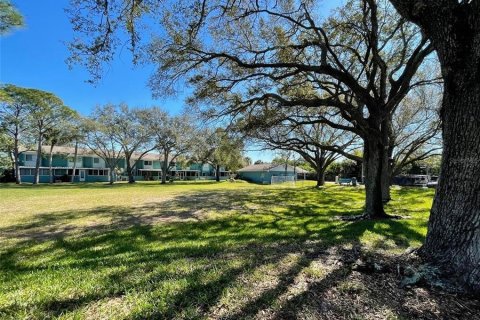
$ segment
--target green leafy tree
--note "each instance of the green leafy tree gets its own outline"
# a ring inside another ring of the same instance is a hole
[[[99,107],[95,109],[91,115],[85,120],[84,124],[86,129],[86,133],[84,143],[92,152],[104,160],[105,164],[109,169],[109,184],[113,184],[115,181],[115,174],[122,158],[123,150],[122,146],[117,141],[115,129],[111,124],[111,118],[109,114],[104,112],[106,110]]]
[[[14,168],[14,162],[12,150],[14,149],[14,145],[13,140],[0,126],[0,171],[9,170],[13,168]]]
[[[70,140],[69,143],[72,144],[74,148],[72,173],[70,178],[70,182],[73,183],[75,179],[77,165],[78,151],[80,145],[84,144],[87,135],[88,125],[88,120],[78,115],[71,122],[70,128],[70,132],[69,136]]]
[[[220,181],[220,174],[222,166],[231,171],[235,171],[245,166],[243,152],[243,142],[238,138],[232,136],[225,130],[220,128],[214,129],[216,130],[207,129],[201,134],[199,136],[194,147],[194,160],[199,162],[212,165],[215,169],[215,177],[217,182]]]
[[[351,0],[331,19],[320,22],[315,13],[320,2],[286,1],[245,2],[188,0],[179,2],[173,10],[168,10],[155,21],[162,21],[163,33],[148,45],[147,55],[160,66],[150,83],[156,93],[171,93],[176,80],[185,80],[196,89],[191,102],[213,107],[204,111],[209,115],[242,116],[257,108],[299,107],[308,108],[331,107],[350,124],[346,126],[320,118],[316,121],[355,133],[364,140],[364,155],[367,171],[365,211],[361,218],[389,218],[383,209],[382,178],[388,171],[388,148],[392,115],[402,100],[413,87],[436,81],[436,75],[428,74],[426,78],[416,73],[434,49],[417,27],[399,18],[387,3],[370,0]],[[72,47],[73,57],[95,70],[111,57],[115,49],[115,31],[131,21],[129,14],[141,12],[127,1],[103,8],[90,8],[73,15],[72,20],[83,21],[83,26],[74,23],[76,30],[85,35],[81,47]],[[137,21],[146,15],[157,15],[156,2],[142,2],[145,14],[135,15]],[[92,29],[85,22],[98,20],[98,13],[104,17],[92,37]],[[113,29],[109,27],[109,21],[117,21]],[[312,95],[305,87],[315,88]],[[134,22],[129,27],[135,28]]]
[[[49,145],[49,150],[48,154],[49,162],[49,179],[50,183],[54,183],[53,170],[53,151],[55,146],[67,144],[77,139],[78,131],[77,126],[78,124],[76,120],[80,117],[75,111],[71,110],[71,112],[67,112],[57,120],[54,126],[47,127],[44,132],[44,142]]]
[[[162,156],[162,172],[161,183],[165,184],[168,173],[179,158],[188,154],[192,148],[193,142],[196,137],[196,130],[190,117],[186,115],[172,116],[160,108],[152,108],[147,111],[148,118],[146,121],[149,129],[153,137],[155,147]]]
[[[23,17],[19,11],[12,5],[10,0],[0,0],[0,35],[5,35],[12,31],[12,29],[21,27],[24,25],[24,21]]]
[[[34,89],[30,89],[28,92],[28,98],[31,104],[31,108],[28,117],[28,123],[31,133],[35,137],[37,146],[37,155],[35,167],[34,184],[39,184],[40,169],[42,156],[42,146],[44,142],[44,139],[48,132],[52,132],[61,125],[62,122],[67,121],[75,115],[75,111],[64,105],[62,100],[52,93]]]
[[[325,179],[325,171],[328,166],[342,155],[362,162],[362,158],[353,154],[354,150],[363,146],[355,142],[361,139],[348,131],[336,129],[324,124],[315,121],[320,114],[320,110],[310,111],[301,109],[293,111],[288,108],[283,109],[268,110],[267,113],[265,109],[262,113],[250,114],[247,120],[241,121],[246,134],[268,149],[281,150],[282,157],[273,159],[271,163],[285,164],[294,165],[295,161],[292,153],[298,154],[308,163],[309,167],[315,169],[318,187],[324,185]],[[324,117],[328,117],[326,110]],[[306,124],[307,120],[312,122]]]
[[[125,157],[126,167],[126,172],[128,176],[128,183],[135,183],[134,175],[134,171],[136,167],[137,161],[141,160],[148,152],[154,149],[151,131],[147,124],[149,114],[147,109],[130,108],[125,104],[116,105],[108,104],[108,105],[97,107],[95,111],[97,117],[101,118],[103,125],[110,127],[109,131],[115,141],[121,148]]]
[[[15,179],[17,184],[21,184],[21,178],[19,164],[19,148],[21,144],[26,145],[27,136],[29,127],[28,118],[31,112],[34,101],[32,100],[35,92],[34,89],[21,88],[10,84],[0,87],[0,124],[7,143],[3,144],[3,151],[6,152],[13,161]]]

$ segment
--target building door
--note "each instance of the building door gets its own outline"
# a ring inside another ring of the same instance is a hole
[[[79,170],[79,180],[80,182],[84,182],[85,180],[85,170]]]

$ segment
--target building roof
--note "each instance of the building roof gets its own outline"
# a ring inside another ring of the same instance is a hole
[[[261,163],[263,164],[253,164],[238,170],[238,172],[286,172],[284,171],[290,172],[303,173],[307,173],[309,172],[305,170],[300,167],[296,167],[289,165],[287,165],[287,169],[285,171],[285,165],[283,164]]]
[[[61,154],[69,156],[73,156],[75,152],[75,148],[68,146],[54,146],[52,153],[55,154]],[[155,153],[146,153],[142,158],[142,160],[163,160],[163,156],[159,154]],[[83,148],[79,147],[77,151],[78,156],[97,156],[91,149]],[[50,145],[42,145],[42,154],[46,154],[50,152]],[[35,152],[35,150],[28,149],[24,147],[20,147],[19,150],[21,152]],[[138,159],[141,155],[141,153],[135,152],[132,157],[134,159]]]

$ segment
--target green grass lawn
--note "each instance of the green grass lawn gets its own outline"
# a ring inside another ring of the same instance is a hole
[[[433,196],[433,190],[393,188],[393,200],[386,208],[387,212],[409,217],[401,220],[346,222],[338,220],[337,216],[360,214],[365,192],[360,188],[332,186],[317,190],[312,184],[300,184],[295,187],[277,187],[225,182],[160,184],[156,183],[119,184],[112,186],[101,184],[67,184],[30,186],[0,185],[0,319],[7,319],[145,319],[182,319],[315,318],[337,312],[340,318],[401,318],[410,312],[390,303],[388,293],[380,304],[377,296],[373,297],[367,278],[349,278],[353,272],[346,266],[344,256],[356,248],[388,255],[401,253],[408,247],[421,245],[426,233],[426,225]],[[375,304],[364,310],[349,301],[359,295],[366,301],[371,298]],[[336,303],[328,296],[344,297]]]

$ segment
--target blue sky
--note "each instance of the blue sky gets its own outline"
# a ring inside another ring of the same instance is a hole
[[[69,4],[69,0],[13,0],[14,5],[18,8],[25,18],[26,26],[0,39],[0,83],[11,83],[18,86],[34,88],[52,92],[61,98],[65,104],[87,116],[95,106],[100,104],[124,102],[131,106],[145,107],[155,105],[160,106],[174,114],[180,112],[184,105],[185,95],[180,94],[177,98],[163,99],[153,99],[151,92],[147,85],[148,78],[154,71],[154,65],[134,66],[131,61],[131,57],[127,49],[119,53],[113,63],[105,68],[105,72],[99,83],[94,86],[84,81],[90,78],[88,72],[79,65],[70,70],[65,61],[69,55],[65,43],[72,39],[73,31],[64,10]],[[269,161],[275,155],[271,152],[251,152],[247,154],[254,160]],[[325,1],[327,9],[338,0]]]
[[[101,81],[95,86],[85,82],[89,77],[88,73],[80,66],[76,66],[70,71],[65,61],[69,55],[65,43],[72,39],[73,33],[64,9],[68,4],[67,0],[17,1],[15,3],[25,18],[27,26],[3,38],[0,43],[1,58],[0,81],[4,83],[12,83],[19,86],[30,87],[52,92],[64,100],[65,104],[77,110],[84,115],[89,114],[93,107],[98,104],[125,102],[132,106],[143,106],[160,105],[174,113],[178,112],[183,106],[183,97],[173,100],[154,100],[149,89],[146,85],[149,76],[153,70],[153,66],[133,66],[130,55],[128,51],[120,53],[112,65],[105,67],[106,71]]]

